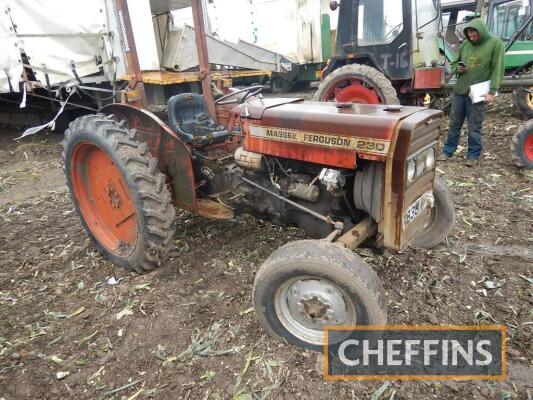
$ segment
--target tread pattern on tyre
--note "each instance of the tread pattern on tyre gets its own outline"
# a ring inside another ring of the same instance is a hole
[[[333,71],[322,81],[315,95],[315,101],[323,101],[322,98],[330,88],[330,86],[344,77],[347,79],[351,77],[359,78],[371,84],[376,90],[379,96],[385,104],[391,104],[395,105],[400,104],[396,91],[387,77],[375,68],[366,65],[354,63],[340,67]]]
[[[525,153],[525,142],[528,136],[533,134],[533,118],[521,126],[513,136],[510,145],[511,154],[512,158],[516,165],[520,167],[524,167],[529,169],[533,168],[533,161],[528,159]]]
[[[66,145],[79,130],[86,130],[103,137],[106,142],[110,144],[116,155],[124,164],[137,191],[142,208],[136,210],[138,217],[145,220],[145,230],[138,233],[145,236],[136,242],[142,246],[135,260],[129,262],[127,267],[141,274],[152,270],[160,266],[170,247],[174,232],[175,211],[169,190],[166,185],[166,177],[158,169],[157,160],[153,158],[146,143],[140,143],[136,138],[136,130],[127,128],[126,120],[117,121],[113,115],[96,114],[81,117],[71,122],[65,133],[65,139],[63,145],[63,160],[67,163]],[[74,203],[76,204],[70,183],[69,188]],[[90,232],[91,237],[100,248],[101,246]],[[83,218],[76,205],[77,213],[83,221]]]
[[[268,257],[259,270],[256,276],[252,297],[256,300],[257,288],[257,282],[268,281],[268,276],[274,275],[283,270],[285,263],[298,260],[307,262],[311,259],[320,260],[331,265],[337,265],[346,273],[355,279],[367,295],[365,301],[373,303],[369,306],[378,317],[371,324],[376,325],[386,324],[386,305],[385,292],[378,276],[374,270],[360,259],[356,254],[342,247],[329,242],[317,240],[302,240],[286,244],[275,251]],[[256,314],[260,323],[270,335],[283,341],[287,340],[271,328],[265,314],[265,310],[256,310]]]
[[[414,241],[414,246],[429,249],[433,248],[444,241],[452,230],[455,223],[455,211],[453,197],[449,190],[439,177],[435,177],[434,187],[433,191],[435,199],[435,203],[434,207],[440,207],[440,214],[432,224],[424,229]]]
[[[517,106],[523,115],[527,118],[533,118],[533,110],[528,103],[527,98],[527,97],[531,94],[521,89],[523,88],[518,88],[518,89],[514,91],[514,96],[515,102]],[[528,88],[533,90],[533,87]]]

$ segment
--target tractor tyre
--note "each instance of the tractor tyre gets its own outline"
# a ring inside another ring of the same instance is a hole
[[[271,254],[260,268],[255,279],[253,294],[254,305],[259,323],[271,337],[290,344],[314,350],[321,351],[324,343],[324,333],[323,329],[325,325],[384,325],[386,321],[386,306],[383,288],[377,274],[356,254],[336,244],[318,240],[303,240],[286,244]],[[329,344],[341,342],[345,337],[342,332],[329,331]]]
[[[525,88],[518,88],[514,93],[515,102],[518,108],[525,117],[529,119],[533,117],[533,93],[528,92],[522,89]],[[533,91],[533,87],[529,87],[528,89]]]
[[[439,177],[435,177],[433,192],[434,198],[434,206],[431,212],[430,217],[428,222],[422,231],[414,241],[414,246],[429,249],[433,248],[444,241],[451,231],[455,222],[455,210],[452,195],[443,182]]]
[[[397,94],[389,79],[379,71],[369,66],[360,64],[351,64],[340,67],[329,74],[320,84],[315,96],[315,101],[330,101],[374,104],[400,104]]]
[[[81,117],[71,122],[66,132],[63,147],[64,168],[68,186],[75,209],[81,220],[83,226],[100,251],[112,262],[141,274],[152,270],[160,266],[171,245],[174,231],[175,210],[171,201],[171,196],[166,184],[166,177],[158,170],[157,161],[150,153],[146,143],[140,143],[135,136],[136,130],[126,128],[125,121],[118,122],[111,116],[96,114]]]
[[[511,155],[516,165],[527,169],[533,169],[533,118],[524,124],[514,135],[511,141]]]

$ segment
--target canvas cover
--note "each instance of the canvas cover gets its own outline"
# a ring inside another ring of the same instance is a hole
[[[21,50],[26,54],[38,81],[46,85],[45,70],[52,86],[75,79],[73,65],[79,77],[99,76],[96,80],[112,81],[126,75],[125,56],[121,41],[122,34],[119,29],[113,0],[0,0],[0,41],[1,45],[0,60],[0,92],[10,92],[9,79],[13,90],[18,91],[23,67],[21,60]],[[159,64],[149,0],[128,0],[128,4],[141,67],[144,70],[159,70]],[[88,82],[92,79],[86,78],[83,82]]]

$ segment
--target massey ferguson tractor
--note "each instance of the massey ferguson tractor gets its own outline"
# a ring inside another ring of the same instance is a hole
[[[130,90],[138,92],[137,101],[105,105],[97,114],[83,116],[71,122],[65,136],[63,156],[68,187],[76,210],[86,231],[102,253],[114,263],[138,273],[145,273],[165,265],[165,256],[172,246],[176,207],[213,219],[229,220],[244,212],[280,224],[301,227],[311,239],[287,243],[269,256],[257,273],[252,294],[258,320],[271,336],[302,347],[321,350],[324,340],[323,327],[327,325],[381,325],[386,323],[386,298],[377,274],[352,250],[361,245],[401,250],[411,245],[432,248],[444,240],[452,228],[455,216],[451,196],[440,179],[435,176],[436,147],[441,125],[441,112],[419,107],[356,104],[340,102],[311,102],[296,98],[266,99],[261,96],[262,85],[231,92],[213,102],[205,41],[198,37],[198,51],[203,64],[203,94],[183,93],[169,98],[166,115],[157,115],[147,110],[139,75],[133,70]],[[134,48],[126,2],[117,2],[124,19],[130,47]],[[192,1],[197,32],[203,32],[199,1]]]

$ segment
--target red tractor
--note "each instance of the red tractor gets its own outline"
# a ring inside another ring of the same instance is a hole
[[[83,116],[72,122],[66,133],[63,153],[67,182],[75,208],[87,232],[101,252],[115,264],[143,274],[165,264],[165,256],[172,245],[176,207],[210,218],[228,220],[243,212],[281,224],[302,227],[312,239],[287,244],[275,251],[260,268],[255,279],[253,298],[257,317],[269,335],[306,348],[321,349],[324,340],[323,327],[327,325],[380,325],[386,323],[386,304],[383,289],[375,272],[351,250],[364,243],[374,247],[402,250],[410,245],[431,248],[444,240],[452,228],[455,217],[451,195],[435,174],[435,157],[442,112],[418,107],[310,102],[299,99],[266,99],[261,97],[262,85],[228,93],[212,104],[209,81],[205,81],[204,96],[191,93],[179,94],[169,99],[167,115],[160,118],[142,106],[121,103],[104,106],[98,114]],[[143,99],[142,87],[137,80],[136,87]]]

